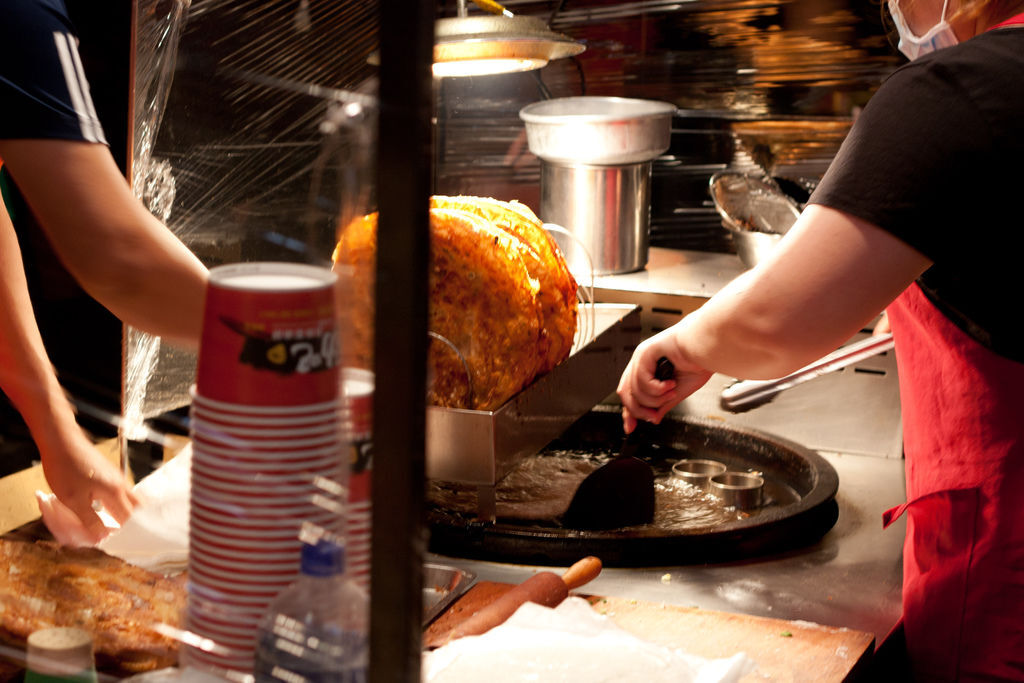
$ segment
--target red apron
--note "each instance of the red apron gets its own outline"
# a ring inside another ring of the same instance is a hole
[[[1024,25],[1024,13],[1020,13],[1002,22],[991,27],[989,30],[1014,25]]]
[[[1024,401],[1024,365],[997,355],[973,340],[940,312],[915,283],[888,308],[895,339],[903,418],[908,502],[884,514],[886,526],[906,511],[908,518],[904,548],[903,621],[908,654],[918,680],[962,681],[985,680],[1024,680]],[[1015,315],[1011,304],[1006,314]]]

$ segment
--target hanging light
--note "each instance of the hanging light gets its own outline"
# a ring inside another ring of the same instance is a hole
[[[564,35],[554,32],[541,20],[534,17],[514,15],[493,0],[473,0],[476,4],[494,14],[468,16],[465,0],[459,0],[459,16],[439,19],[435,23],[435,41],[433,70],[435,77],[467,76],[516,72],[542,68],[551,60],[576,55],[585,50],[584,46]]]

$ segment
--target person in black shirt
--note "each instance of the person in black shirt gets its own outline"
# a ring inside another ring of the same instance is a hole
[[[838,347],[885,309],[895,338],[903,417],[908,503],[885,514],[887,523],[906,512],[902,630],[914,676],[919,680],[1020,680],[1024,678],[1024,510],[1018,501],[1024,486],[1024,429],[1019,392],[1024,382],[1024,327],[1017,319],[1021,290],[1018,261],[1024,249],[1020,211],[1024,139],[1024,3],[1019,0],[890,0],[889,8],[900,34],[900,48],[912,61],[893,72],[867,104],[796,224],[768,259],[730,283],[700,309],[638,346],[619,383],[625,430],[632,431],[638,419],[657,421],[716,372],[744,378],[771,378],[787,374]],[[663,355],[676,365],[674,380],[654,380],[655,363]]]

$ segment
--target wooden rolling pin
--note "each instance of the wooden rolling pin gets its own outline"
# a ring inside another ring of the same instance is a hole
[[[549,571],[539,572],[506,592],[497,599],[475,612],[462,622],[443,632],[435,634],[424,643],[426,648],[433,649],[461,637],[481,634],[503,623],[524,603],[532,602],[549,607],[555,607],[567,597],[569,592],[594,579],[601,572],[602,564],[598,557],[589,556],[580,560],[567,569],[562,576]]]

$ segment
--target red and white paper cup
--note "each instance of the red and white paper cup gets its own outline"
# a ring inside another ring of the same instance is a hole
[[[211,269],[205,305],[203,329],[198,356],[196,394],[213,401],[241,406],[306,406],[335,401],[339,398],[339,335],[335,296],[336,275],[327,268],[303,264],[271,262],[252,262],[219,266]]]
[[[370,562],[372,519],[373,397],[375,382],[374,374],[368,370],[348,367],[342,369],[342,423],[347,436],[350,450],[349,471],[349,495],[346,519],[346,564],[352,580],[361,587],[369,589],[371,566]]]

